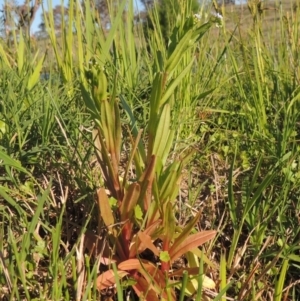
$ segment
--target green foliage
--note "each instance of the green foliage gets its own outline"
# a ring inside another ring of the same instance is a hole
[[[144,30],[146,37],[149,37],[154,30],[159,31],[165,44],[168,45],[171,34],[178,17],[179,17],[178,12],[183,11],[191,13],[197,13],[200,6],[197,0],[188,1],[172,0],[168,0],[164,1],[153,1],[155,3],[150,3],[151,1],[146,1],[148,2],[142,1],[146,7],[146,16],[141,20],[144,25]]]
[[[260,2],[249,2],[249,11],[239,20],[238,12],[222,7],[223,19],[210,15],[205,6],[197,8],[195,17],[191,1],[169,1],[158,3],[148,15],[153,30],[147,30],[135,19],[133,2],[122,1],[116,6],[109,2],[109,27],[103,28],[91,1],[86,0],[83,7],[71,0],[60,36],[55,35],[55,23],[50,12],[44,15],[51,45],[46,53],[34,49],[32,41],[15,32],[10,48],[0,42],[0,214],[0,299],[29,300],[97,300],[110,291],[117,299],[143,300],[183,300],[190,297],[199,300],[224,300],[228,298],[239,300],[299,300],[299,189],[300,185],[299,150],[299,51],[298,42],[299,12],[297,6],[290,10],[283,2],[275,13]],[[49,80],[40,80],[39,73],[49,69]],[[40,48],[46,41],[36,41]]]

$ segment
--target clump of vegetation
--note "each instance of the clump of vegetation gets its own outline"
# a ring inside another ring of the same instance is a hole
[[[43,12],[43,34],[36,40],[30,39],[27,29],[10,27],[12,35],[0,42],[1,77],[0,82],[0,209],[0,295],[2,300],[260,300],[299,300],[299,180],[299,106],[298,25],[300,16],[297,6],[287,7],[284,3],[280,6],[268,7],[257,1],[248,2],[248,8],[220,6],[214,1],[215,14],[206,6],[200,6],[195,15],[194,1],[173,1],[173,18],[165,28],[161,20],[162,4],[149,5],[143,20],[137,18],[132,1],[108,2],[106,17],[99,15],[95,4],[87,0],[82,3],[70,1],[68,8],[58,7]],[[54,22],[60,9],[61,23]],[[152,28],[144,27],[146,18]],[[41,48],[47,44],[47,52]]]

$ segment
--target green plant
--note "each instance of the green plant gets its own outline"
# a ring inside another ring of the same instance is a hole
[[[42,51],[47,45],[47,54],[40,50],[37,55],[26,36],[19,39],[17,31],[9,48],[0,39],[0,213],[0,299],[33,300],[99,300],[100,295],[117,292],[115,299],[137,299],[135,291],[143,298],[156,298],[160,293],[166,299],[224,300],[228,298],[240,300],[298,300],[299,292],[299,154],[299,49],[298,45],[299,9],[286,1],[272,5],[253,1],[250,12],[242,6],[217,8],[223,15],[222,27],[211,26],[216,17],[210,18],[205,4],[193,17],[190,1],[175,1],[181,7],[174,12],[169,35],[162,34],[159,9],[152,10],[149,15],[156,29],[146,35],[133,7],[133,1],[109,1],[110,26],[104,29],[92,1],[71,2],[60,35],[56,35],[52,15],[46,14],[46,26],[50,37],[35,42]],[[215,238],[199,248],[195,246],[215,235],[210,229],[217,229]],[[50,72],[39,81],[39,70]],[[96,205],[92,200],[97,189]],[[194,238],[194,242],[184,245]]]
[[[116,261],[118,278],[122,279],[126,276],[134,281],[133,288],[138,296],[142,296],[148,300],[157,300],[160,294],[164,299],[175,300],[175,294],[170,277],[181,276],[184,269],[171,272],[172,264],[186,253],[192,251],[215,236],[216,231],[207,231],[191,234],[200,216],[198,213],[183,229],[179,229],[176,225],[174,210],[182,170],[191,157],[191,153],[187,151],[179,155],[177,160],[170,161],[169,156],[173,143],[174,131],[171,127],[172,95],[182,79],[190,70],[192,61],[183,70],[181,74],[177,74],[176,69],[184,52],[195,44],[210,27],[210,22],[203,25],[194,24],[193,17],[188,17],[182,27],[175,27],[165,58],[161,58],[154,65],[154,76],[150,98],[149,119],[147,129],[147,148],[140,142],[141,131],[129,133],[131,149],[126,164],[121,167],[121,122],[119,106],[123,105],[128,115],[134,117],[124,97],[120,105],[115,95],[117,71],[112,75],[109,86],[107,64],[95,57],[96,62],[86,72],[86,80],[82,82],[82,94],[86,104],[94,119],[96,127],[94,133],[95,149],[102,173],[105,187],[107,187],[115,205],[111,207],[110,200],[104,188],[98,189],[99,221],[98,233],[101,233],[102,226],[101,219],[107,228],[107,239],[98,245],[98,250],[103,250],[101,257],[102,263],[110,264]],[[101,290],[105,289],[115,283],[113,270],[109,269],[98,276],[97,287]],[[133,163],[136,171],[134,180],[130,182],[128,173]],[[155,259],[143,259],[145,249],[151,250]],[[103,48],[104,53],[99,52],[99,57],[106,57],[108,46],[109,36]],[[187,268],[188,274],[199,274],[199,268]],[[124,174],[120,179],[120,167],[124,169]],[[107,94],[107,88],[111,88],[113,93]],[[134,125],[135,120],[131,119],[130,124]],[[113,251],[109,252],[106,243]],[[119,26],[119,22],[115,22],[114,26]],[[119,12],[116,18],[120,18]]]

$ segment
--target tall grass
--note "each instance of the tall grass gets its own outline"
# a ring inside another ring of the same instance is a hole
[[[227,7],[222,7],[223,22],[210,15],[210,8],[201,7],[202,18],[193,24],[193,12],[186,1],[179,1],[180,10],[174,12],[174,20],[170,20],[172,32],[167,46],[163,37],[156,5],[149,13],[154,32],[135,22],[133,1],[120,1],[118,9],[109,1],[111,27],[105,29],[98,25],[101,21],[88,0],[83,8],[77,1],[70,1],[68,21],[62,25],[62,36],[55,35],[53,15],[45,16],[51,46],[44,55],[44,49],[35,49],[26,36],[14,37],[13,47],[8,48],[4,40],[0,44],[0,212],[0,299],[9,300],[98,300],[101,294],[108,298],[136,300],[139,292],[135,283],[143,280],[124,268],[126,261],[110,267],[113,286],[100,281],[99,274],[104,275],[103,263],[119,253],[120,234],[128,229],[122,215],[116,208],[121,192],[136,194],[132,187],[153,183],[150,209],[145,212],[141,196],[133,208],[134,229],[146,230],[139,235],[149,250],[138,256],[139,264],[147,262],[148,272],[143,269],[138,271],[151,285],[145,293],[146,301],[158,291],[169,300],[183,300],[188,297],[200,300],[225,300],[229,298],[242,300],[299,300],[299,180],[299,57],[298,42],[299,8],[276,3],[276,11],[262,8],[259,1],[248,2],[250,10],[246,13],[247,25],[242,19],[235,23],[235,14]],[[170,266],[167,258],[175,253],[176,243],[185,234],[198,235],[205,230],[217,230],[216,238],[199,249],[187,250],[181,260]],[[160,220],[164,221],[160,233],[148,231],[150,220],[158,225]],[[162,288],[157,284],[157,273],[162,270],[167,278],[160,282],[169,284]],[[40,80],[39,76],[45,66],[50,72],[48,81]],[[111,100],[106,104],[94,102],[97,98]],[[98,187],[111,191],[107,197],[103,189],[95,196]],[[95,128],[105,139],[95,138]],[[146,240],[145,232],[152,240]]]

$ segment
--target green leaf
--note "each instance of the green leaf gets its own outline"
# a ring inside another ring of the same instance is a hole
[[[170,260],[171,259],[168,251],[161,251],[159,257],[161,261],[165,262],[169,262]]]
[[[17,52],[18,62],[17,60],[18,66],[18,70],[20,76],[23,69],[24,65],[25,48],[25,44],[23,36],[22,29],[20,31],[19,38],[19,42]]]
[[[150,207],[152,191],[152,185],[155,174],[156,157],[153,155],[151,158],[147,167],[140,179],[139,182],[141,186],[141,191],[140,196],[138,202],[143,210],[148,210]]]
[[[4,121],[0,120],[0,137],[1,139],[4,133],[5,135],[6,131],[6,123]]]
[[[120,98],[122,107],[125,111],[130,121],[130,127],[134,137],[136,140],[139,134],[139,131],[136,124],[137,124],[137,122],[132,111],[130,106],[123,95],[120,95]],[[139,141],[138,144],[138,149],[144,163],[146,162],[146,156],[145,149],[141,141]]]
[[[123,199],[119,210],[121,215],[121,220],[124,221],[128,219],[131,219],[133,213],[136,214],[135,209],[138,205],[137,204],[140,194],[140,185],[137,183],[132,183],[129,187]]]
[[[102,48],[103,52],[103,57],[106,58],[110,57],[109,53],[111,49],[112,44],[116,35],[117,30],[120,24],[120,26],[122,26],[124,9],[125,9],[127,2],[127,0],[123,0],[118,6],[118,10],[117,14],[114,19],[112,23],[111,22],[111,27],[108,34],[105,42]]]
[[[112,208],[117,206],[117,200],[115,198],[111,197],[109,199],[109,204]]]
[[[22,167],[20,162],[14,159],[9,156],[3,151],[2,150],[0,146],[0,165],[9,166],[15,168],[15,169],[25,173],[28,174],[29,174],[27,170]]]
[[[162,175],[159,179],[160,197],[161,201],[166,201],[169,197],[170,201],[173,201],[178,194],[179,188],[179,187],[178,183],[181,175],[181,171],[182,167],[181,162],[180,162],[176,160],[170,165],[164,171]]]
[[[24,248],[23,260],[25,260],[25,258],[29,252],[30,244],[31,244],[32,236],[35,230],[40,218],[40,214],[43,218],[44,210],[44,205],[48,197],[50,192],[50,188],[52,184],[52,182],[51,181],[48,185],[47,189],[45,191],[44,190],[42,195],[37,197],[37,206],[31,221],[29,225],[27,233],[24,235],[22,243],[22,247]]]
[[[39,61],[37,65],[34,70],[34,71],[29,77],[28,83],[27,87],[29,91],[30,90],[38,83],[40,79],[40,75],[43,65],[43,64],[46,54],[39,60]]]
[[[162,156],[165,156],[165,147],[167,140],[168,142],[168,138],[170,131],[170,105],[166,104],[163,109],[161,116],[160,115],[158,126],[155,134],[155,138],[152,153],[153,154],[160,158],[162,158]]]
[[[121,283],[123,288],[128,288],[136,284],[137,283],[135,279],[133,278],[129,278],[129,276],[126,280],[122,280],[122,281]]]
[[[96,107],[95,103],[91,97],[89,92],[86,89],[84,85],[85,84],[81,84],[81,91],[82,97],[89,112],[91,114],[93,119],[98,120],[100,119],[99,114],[99,112]]]
[[[141,207],[138,205],[136,205],[134,209],[134,214],[136,219],[138,220],[142,220],[143,218],[143,213]]]
[[[20,186],[20,190],[21,190],[30,195],[32,195],[34,192],[34,183],[30,181],[26,181],[25,184]]]
[[[19,218],[23,217],[25,214],[25,213],[22,208],[10,195],[6,193],[7,188],[1,185],[0,186],[0,195],[9,205],[17,210],[18,214],[19,214]]]
[[[286,276],[289,265],[289,261],[288,259],[284,259],[281,269],[279,278],[278,279],[276,282],[275,286],[274,301],[278,301],[282,300],[282,296],[284,284],[286,279]]]
[[[0,56],[1,58],[9,69],[11,69],[11,65],[8,58],[9,57],[8,53],[4,50],[1,43],[0,44]]]
[[[200,215],[201,217],[201,212],[198,212],[198,213],[183,229],[179,236],[177,237],[172,246],[173,250],[175,248],[186,240],[189,236],[196,223],[198,222]]]
[[[192,30],[189,30],[188,32],[184,34],[184,35],[181,39],[177,44],[174,50],[169,55],[166,65],[166,72],[171,74],[179,63],[181,59],[183,54],[189,47],[189,42],[192,36]]]
[[[178,76],[169,83],[165,93],[163,95],[161,99],[160,98],[159,107],[160,107],[164,105],[170,97],[174,91],[176,87],[180,84],[182,80],[185,76],[190,70],[194,62],[194,60],[191,60],[191,61]]]
[[[174,237],[175,231],[175,219],[173,211],[173,207],[171,203],[169,202],[168,202],[165,208],[166,208],[164,214],[164,234],[165,238],[163,240],[163,245],[167,247],[169,249],[164,249],[166,250],[170,249],[169,248],[170,243]]]

